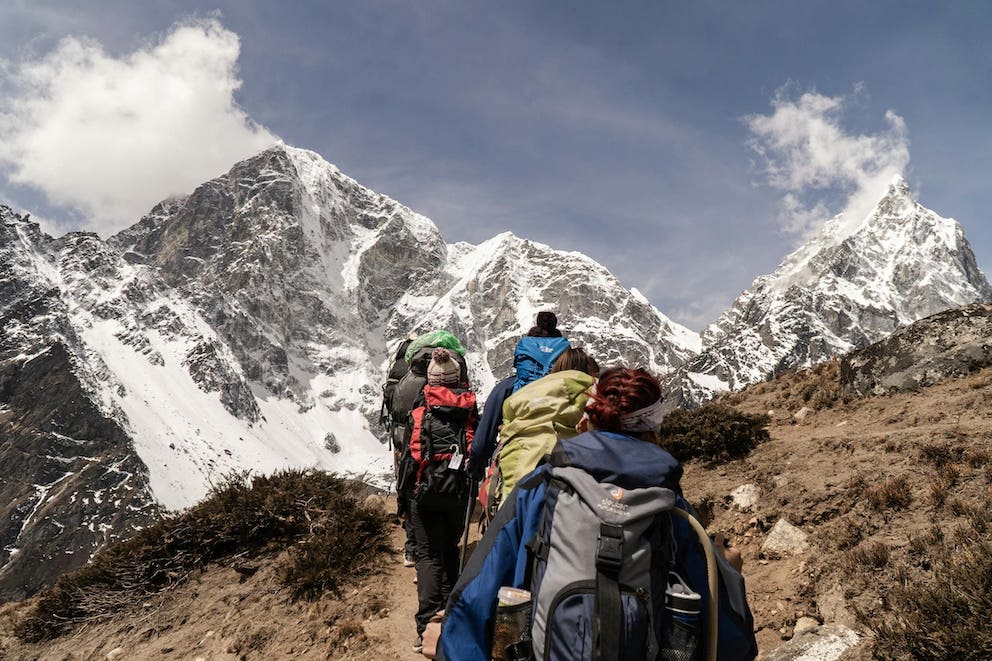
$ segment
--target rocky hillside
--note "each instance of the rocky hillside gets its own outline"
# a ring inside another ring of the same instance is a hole
[[[99,242],[91,235],[75,234],[54,241],[39,232],[36,225],[25,223],[0,207],[0,474],[0,600],[17,599],[50,581],[52,576],[84,563],[97,548],[128,535],[154,517],[158,510],[148,488],[148,469],[133,451],[131,437],[105,402],[92,397],[101,379],[110,387],[116,387],[105,364],[97,360],[84,361],[87,351],[81,328],[72,322],[72,316],[88,314],[98,303],[85,297],[68,300],[61,295],[59,269],[78,260],[97,261],[86,246]]]
[[[722,390],[736,389],[792,367],[809,366],[878,341],[898,329],[926,316],[965,304],[992,301],[992,287],[978,267],[971,248],[959,223],[928,210],[914,199],[905,181],[897,179],[871,212],[863,219],[838,216],[826,223],[809,241],[783,261],[774,273],[757,278],[722,317],[702,333],[703,350],[668,381],[676,394],[670,405],[696,405]]]
[[[771,440],[755,449],[746,459],[714,468],[689,465],[683,485],[694,500],[712,506],[712,529],[728,531],[742,551],[761,649],[766,652],[791,640],[773,659],[806,658],[799,651],[818,645],[840,650],[860,641],[844,658],[987,658],[992,641],[979,633],[982,606],[992,568],[982,544],[988,530],[992,474],[992,320],[989,306],[971,306],[929,317],[901,331],[904,337],[944,339],[917,344],[911,366],[906,352],[889,354],[889,365],[901,373],[928,373],[930,377],[909,388],[888,390],[885,394],[860,396],[855,385],[877,379],[884,352],[900,343],[885,341],[845,356],[843,381],[840,360],[784,375],[720,398],[747,412],[771,415]],[[966,567],[972,578],[964,587],[944,591],[952,567]],[[952,610],[959,614],[948,620],[938,614]],[[971,330],[955,338],[956,327]]]

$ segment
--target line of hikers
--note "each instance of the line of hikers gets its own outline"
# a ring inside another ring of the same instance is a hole
[[[407,534],[404,564],[415,567],[418,598],[414,651],[452,661],[531,659],[744,660],[757,656],[753,619],[746,601],[740,554],[719,535],[709,538],[681,493],[681,466],[658,442],[663,397],[658,379],[644,370],[618,366],[601,373],[596,360],[562,336],[554,314],[544,310],[514,350],[514,375],[495,384],[480,417],[460,341],[449,332],[437,331],[404,341],[398,348],[384,388],[383,417],[393,443],[398,509]],[[466,564],[464,556],[477,498],[482,505],[480,521],[484,534]]]

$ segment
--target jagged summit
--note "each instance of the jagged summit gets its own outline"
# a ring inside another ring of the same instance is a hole
[[[563,251],[504,232],[476,246],[462,243],[450,246],[442,277],[450,280],[443,288],[430,281],[425,288],[413,289],[398,303],[388,331],[399,336],[404,328],[429,329],[431,323],[439,323],[465,339],[471,348],[468,358],[486,376],[481,389],[484,393],[496,380],[512,373],[512,351],[522,331],[532,326],[538,310],[553,308],[559,318],[559,327],[575,345],[585,347],[605,365],[623,362],[642,365],[659,373],[668,373],[696,354],[700,345],[697,334],[667,318],[635,290],[627,290],[607,269],[581,253]]]
[[[897,177],[871,211],[855,223],[841,215],[826,222],[804,245],[785,258],[774,273],[757,278],[722,317],[702,333],[703,349],[669,385],[677,392],[671,403],[698,403],[717,391],[753,383],[773,372],[795,366],[807,366],[871,343],[901,327],[942,310],[979,301],[992,301],[992,288],[978,266],[961,226],[952,219],[944,218],[917,203],[904,179]]]

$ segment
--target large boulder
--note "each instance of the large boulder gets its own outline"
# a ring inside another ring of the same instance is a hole
[[[953,309],[930,316],[900,330],[885,339],[870,346],[850,353],[841,361],[841,381],[850,390],[861,396],[911,390],[930,385],[949,377],[960,377],[992,365],[992,305],[980,303]]]

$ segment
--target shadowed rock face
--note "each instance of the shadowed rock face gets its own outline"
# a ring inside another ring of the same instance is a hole
[[[875,395],[916,389],[931,385],[945,378],[963,376],[992,365],[992,305],[976,304],[939,313],[921,320],[864,349],[852,352],[843,358],[841,365],[841,382],[859,396]]]
[[[117,423],[102,416],[74,376],[70,357],[62,344],[55,344],[29,360],[9,358],[0,361],[0,478],[0,600],[18,600],[54,583],[56,576],[83,565],[92,554],[110,542],[127,537],[158,514],[147,489],[147,469],[131,449],[130,440]]]

